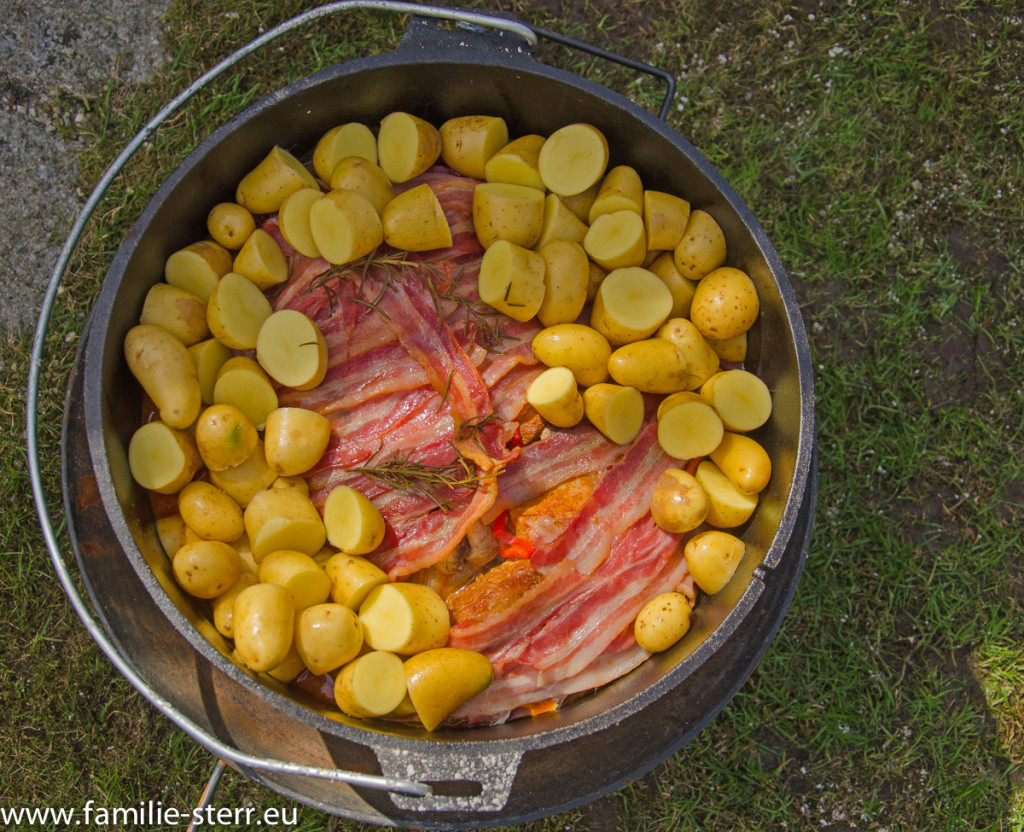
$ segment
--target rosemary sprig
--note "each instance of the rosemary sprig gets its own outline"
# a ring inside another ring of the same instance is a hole
[[[482,451],[485,449],[480,439],[480,431],[487,425],[498,421],[498,417],[496,413],[492,412],[485,415],[475,416],[468,419],[460,424],[456,432],[456,440],[463,441],[472,439]]]
[[[431,465],[411,459],[411,452],[396,453],[387,458],[375,461],[383,448],[379,448],[363,465],[349,469],[396,489],[409,489],[426,497],[443,510],[451,510],[452,504],[444,495],[444,491],[462,488],[475,489],[480,482],[490,476],[476,473],[469,461],[460,456],[445,466]]]

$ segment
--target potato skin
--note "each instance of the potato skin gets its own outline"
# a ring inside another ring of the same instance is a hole
[[[746,551],[743,541],[728,532],[717,530],[711,530],[696,534],[687,543],[684,549],[684,555],[690,572],[699,588],[710,596],[720,591],[732,578]]]
[[[674,468],[666,470],[659,479],[651,499],[651,515],[657,525],[663,529],[672,533],[683,533],[697,528],[706,518],[709,506],[707,494],[693,476],[684,470]]]
[[[245,532],[241,507],[224,492],[207,482],[197,481],[188,484],[179,492],[178,499],[179,512],[188,526],[204,539],[231,543],[239,539]]]
[[[578,384],[585,387],[605,381],[608,376],[608,360],[612,353],[610,345],[605,337],[596,330],[583,324],[564,323],[545,328],[534,337],[532,348],[536,357],[548,367],[564,366],[572,370]]]
[[[183,429],[189,427],[196,419],[202,404],[202,398],[194,362],[185,344],[161,327],[150,324],[138,324],[126,334],[124,345],[125,357],[130,370],[159,409],[161,420],[172,428]]]
[[[238,579],[242,571],[242,563],[236,551],[227,543],[211,540],[202,540],[185,544],[174,555],[172,566],[175,577],[181,587],[187,592],[195,597],[206,599],[214,598],[230,589]]]
[[[757,319],[759,312],[759,300],[753,282],[746,273],[732,267],[721,267],[706,275],[696,287],[690,313],[691,320],[705,338],[720,341],[736,337],[748,331]]]
[[[668,592],[659,595],[647,602],[634,622],[634,635],[640,648],[652,653],[661,652],[672,646],[684,636],[690,627],[691,606],[687,597],[680,592]]]
[[[635,387],[644,393],[667,394],[685,390],[691,379],[688,366],[678,348],[668,340],[653,338],[622,345],[612,353],[608,362],[609,373],[619,385]]]

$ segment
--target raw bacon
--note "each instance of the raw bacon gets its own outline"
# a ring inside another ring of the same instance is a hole
[[[655,485],[666,468],[680,463],[660,451],[652,403],[639,436],[627,447],[614,444],[586,422],[569,429],[542,432],[540,438],[520,448],[517,419],[527,418],[526,391],[542,369],[530,346],[541,325],[508,320],[480,302],[476,287],[482,252],[471,223],[474,181],[438,166],[397,189],[427,183],[437,195],[453,233],[450,249],[412,254],[381,249],[367,264],[340,267],[296,253],[283,239],[273,217],[263,223],[289,257],[290,280],[272,294],[273,307],[298,309],[316,320],[329,344],[329,369],[321,386],[310,391],[281,390],[280,403],[314,409],[328,417],[333,435],[326,454],[307,476],[312,500],[321,507],[331,489],[343,483],[363,491],[387,521],[384,542],[370,557],[394,579],[427,579],[459,561],[467,540],[498,518],[527,515],[519,507],[538,504],[527,531],[529,560],[509,561],[460,585],[449,644],[482,652],[495,667],[495,682],[453,715],[461,723],[494,723],[525,714],[530,704],[549,699],[556,703],[624,675],[647,657],[632,636],[631,622],[652,595],[682,587],[692,593],[678,537],[654,525],[648,510]],[[445,472],[450,478],[434,489],[404,487],[380,472],[392,462]],[[544,519],[542,496],[567,483],[561,516]]]

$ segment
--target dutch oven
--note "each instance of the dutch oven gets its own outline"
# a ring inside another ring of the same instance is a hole
[[[116,664],[161,710],[196,736],[239,751],[235,765],[247,775],[304,804],[352,819],[384,825],[455,829],[514,823],[560,812],[614,790],[658,765],[695,736],[729,701],[757,664],[778,629],[798,582],[809,539],[816,487],[814,423],[809,351],[797,304],[780,260],[752,213],[707,159],[660,118],[604,87],[534,60],[528,40],[497,19],[493,27],[439,25],[435,19],[453,10],[417,8],[401,45],[392,53],[346,62],[297,81],[254,104],[201,142],[161,186],[119,247],[92,311],[69,388],[64,443],[65,500],[75,557],[102,631],[93,632],[116,650]],[[373,125],[392,110],[406,110],[437,124],[456,115],[487,113],[505,118],[513,135],[546,134],[571,121],[591,122],[607,135],[614,163],[636,167],[647,187],[683,195],[720,222],[729,244],[728,263],[749,273],[762,301],[746,365],[765,379],[774,396],[773,417],[758,435],[773,459],[773,481],[742,534],[748,554],[728,588],[699,605],[690,633],[670,651],[656,655],[623,678],[550,714],[495,726],[427,732],[395,724],[347,719],[285,689],[270,688],[236,665],[206,637],[214,631],[202,608],[177,590],[156,535],[149,500],[129,475],[126,448],[140,414],[141,393],[121,357],[124,334],[138,320],[146,290],[160,278],[168,254],[204,236],[208,207],[233,197],[235,184],[274,144],[309,154],[317,138],[336,124],[354,120]],[[380,787],[379,776],[430,786],[426,796]],[[347,772],[348,783],[305,775],[304,766]],[[277,768],[245,764],[245,760],[280,760]]]

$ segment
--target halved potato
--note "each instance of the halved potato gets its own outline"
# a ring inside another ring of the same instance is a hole
[[[380,217],[372,203],[364,195],[348,190],[332,190],[309,207],[310,232],[323,258],[335,265],[348,263],[370,253],[384,241],[384,232]]]
[[[263,430],[268,414],[279,406],[277,393],[267,374],[257,362],[245,356],[235,356],[227,361],[221,368],[214,386],[213,398],[215,404],[229,404],[243,412],[258,430]]]
[[[203,303],[207,302],[219,279],[232,269],[232,256],[228,249],[220,243],[212,241],[201,241],[189,245],[171,254],[165,262],[164,275],[166,282],[185,290],[198,297]]]
[[[697,534],[688,541],[684,548],[684,555],[689,571],[698,587],[707,594],[713,595],[720,591],[732,578],[745,553],[745,545],[741,540],[729,533],[716,530],[710,530]]]
[[[588,221],[591,225],[601,215],[626,210],[641,214],[643,210],[643,185],[639,175],[635,169],[626,165],[619,165],[609,170],[599,185],[598,193],[588,212]]]
[[[529,249],[537,242],[543,228],[545,208],[545,195],[543,191],[522,185],[482,182],[474,188],[472,208],[473,223],[477,238],[484,248],[488,248],[499,239],[506,240]]]
[[[320,188],[303,188],[289,195],[282,204],[278,214],[278,223],[282,235],[289,245],[305,256],[313,258],[320,257],[320,251],[310,232],[310,205],[324,196]]]
[[[283,549],[294,550],[311,556],[320,550],[326,541],[326,532],[320,514],[307,496],[295,489],[275,489],[271,488],[256,493],[245,506],[244,521],[254,559],[259,563],[272,552]]]
[[[365,495],[349,486],[339,485],[329,492],[325,501],[323,512],[328,541],[344,553],[358,555],[368,554],[379,546],[385,534],[385,522],[379,511]]]
[[[387,574],[372,562],[360,556],[340,552],[330,556],[325,565],[325,570],[332,583],[331,597],[334,602],[343,604],[356,611],[373,588],[389,582]]]
[[[262,438],[244,463],[219,471],[209,471],[210,481],[229,495],[245,508],[255,495],[270,487],[276,478],[276,473],[269,467],[266,460]]]
[[[336,676],[334,691],[336,703],[343,713],[359,718],[378,717],[392,712],[401,704],[407,692],[403,661],[393,653],[377,650],[363,655],[346,664]]]
[[[490,661],[481,653],[460,648],[442,647],[418,653],[405,661],[404,669],[409,696],[417,714],[427,731],[432,731],[448,716],[460,706],[488,688],[493,678],[493,668]]]
[[[590,277],[589,261],[585,252],[580,244],[567,240],[554,240],[539,250],[545,262],[545,287],[544,298],[537,312],[537,318],[543,326],[550,327],[558,324],[575,322],[585,306]]]
[[[727,431],[718,447],[710,455],[711,460],[717,465],[739,491],[749,494],[757,494],[765,488],[770,480],[772,467],[770,457],[761,444],[746,435]]]
[[[383,236],[388,245],[408,251],[427,251],[450,247],[452,243],[451,229],[443,209],[435,193],[426,183],[403,192],[388,202],[382,213]]]
[[[258,577],[260,582],[277,584],[284,587],[291,593],[295,610],[300,611],[312,606],[324,603],[330,595],[331,583],[323,568],[306,552],[288,549],[274,549],[260,558],[254,553],[258,560]]]
[[[195,363],[197,379],[200,386],[202,404],[208,405],[213,404],[213,390],[217,375],[222,367],[232,356],[232,350],[214,338],[208,338],[187,348]]]
[[[690,211],[690,202],[676,195],[654,190],[646,190],[643,195],[643,210],[644,224],[649,250],[663,250],[672,254],[681,241],[689,219]]]
[[[334,603],[320,603],[301,610],[297,615],[295,629],[295,645],[305,666],[314,674],[321,675],[335,670],[356,658],[363,644],[362,627],[354,611],[343,605]]]
[[[261,326],[273,311],[270,303],[261,290],[249,278],[234,272],[228,272],[218,283],[211,296],[206,309],[206,315],[210,333],[227,347],[240,350],[253,349]]]
[[[662,280],[648,270],[638,267],[614,269],[608,273],[598,289],[591,313],[591,326],[606,337],[611,345],[621,345],[645,339],[651,336],[665,321],[673,306],[672,294]]]
[[[264,291],[286,281],[289,273],[287,261],[278,243],[268,232],[258,227],[247,239],[235,257],[231,270],[248,278],[260,289]]]
[[[633,441],[641,429],[644,416],[644,402],[642,394],[635,388],[606,383],[599,383],[587,388],[583,393],[585,413],[589,421],[609,439],[617,444],[626,445]]]
[[[605,173],[609,159],[608,144],[602,132],[592,125],[581,123],[575,123],[560,128],[551,134],[543,144],[538,157],[538,171],[547,189],[561,196],[569,196],[581,193],[597,183]]]
[[[689,318],[692,303],[697,282],[682,276],[675,265],[673,252],[665,251],[657,255],[646,268],[664,281],[673,296],[673,306],[669,318]]]
[[[522,185],[541,190],[545,188],[538,169],[540,151],[545,142],[545,137],[537,134],[528,134],[514,140],[497,151],[486,163],[484,179],[489,182],[501,182]]]
[[[567,240],[582,245],[585,238],[588,227],[565,203],[563,199],[556,194],[550,193],[545,196],[544,203],[544,216],[540,235],[534,245],[535,250],[540,250],[547,244],[556,240]]]
[[[129,468],[135,481],[144,488],[163,494],[175,494],[191,480],[202,464],[192,436],[188,431],[173,428],[161,421],[157,420],[143,425],[134,432],[129,442],[128,455]]]
[[[312,158],[314,170],[319,178],[325,182],[330,182],[339,162],[348,157],[359,157],[376,165],[378,157],[376,137],[367,125],[359,122],[349,122],[330,129],[317,141]],[[332,184],[331,188],[338,187]]]
[[[482,258],[478,280],[478,291],[482,301],[516,320],[524,322],[535,316],[544,299],[545,286],[544,282],[545,264],[543,257],[538,253],[505,240],[498,240],[487,249]]]
[[[527,392],[527,402],[547,421],[556,426],[567,428],[578,424],[584,416],[585,409],[583,399],[579,392],[575,378],[571,370],[565,367],[552,367],[542,372],[530,385]]]
[[[317,188],[317,183],[313,176],[293,154],[279,146],[275,146],[260,163],[242,178],[236,189],[236,202],[254,214],[265,214],[277,211],[286,197],[301,188]]]
[[[709,460],[704,460],[698,466],[695,476],[708,495],[709,509],[706,522],[710,525],[720,529],[736,528],[746,522],[754,512],[758,502],[758,495],[744,494],[738,490],[715,463]]]
[[[658,418],[658,441],[665,453],[677,459],[688,460],[705,456],[715,449],[721,441],[724,430],[721,420],[713,408],[705,402],[685,401],[667,410]]]
[[[727,251],[725,238],[721,228],[711,215],[705,211],[698,209],[691,211],[682,237],[674,252],[675,263],[681,275],[692,280],[698,280],[724,263]]]
[[[482,180],[486,178],[486,164],[496,152],[507,145],[509,135],[506,122],[501,117],[481,115],[469,115],[455,117],[444,122],[439,129],[442,144],[441,157],[448,166],[460,174]]]
[[[371,590],[359,608],[359,617],[363,625],[366,643],[375,650],[383,650],[403,655],[410,655],[446,645],[451,623],[446,604],[433,589],[423,584],[400,582],[383,584]]]
[[[297,390],[308,390],[320,384],[326,374],[328,363],[328,353],[326,341],[318,325],[304,313],[291,309],[281,309],[268,316],[260,328],[255,345],[258,364],[278,383]]]
[[[600,266],[606,270],[611,270],[628,267],[639,267],[644,263],[647,252],[647,247],[642,218],[638,213],[628,210],[621,210],[615,212],[598,216],[591,224],[584,238],[583,246],[589,256]]]
[[[140,323],[160,326],[170,332],[187,346],[197,343],[209,335],[205,302],[196,295],[177,286],[162,282],[157,282],[147,292],[140,317]]]
[[[391,181],[380,167],[375,163],[359,156],[348,156],[340,160],[335,166],[330,178],[330,190],[350,190],[361,194],[373,205],[378,214],[382,216],[385,208],[390,201],[395,198],[395,190]]]
[[[440,156],[442,145],[439,130],[424,119],[405,112],[392,112],[381,121],[377,140],[378,164],[393,182],[402,183],[412,179],[432,166]]]
[[[702,385],[700,392],[715,408],[728,430],[741,433],[754,430],[767,422],[772,412],[772,396],[764,381],[749,371],[738,369],[731,369],[714,374]]]

